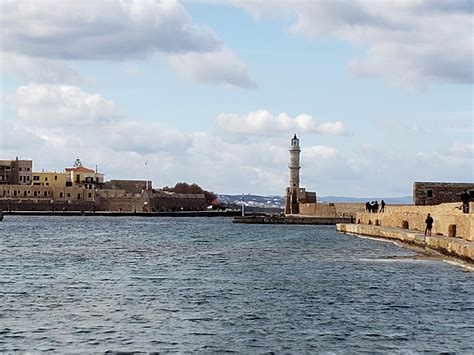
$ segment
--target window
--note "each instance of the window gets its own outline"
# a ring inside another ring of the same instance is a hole
[[[14,196],[17,196],[17,191],[15,189],[14,194]]]
[[[80,182],[80,175],[78,175],[80,174],[76,175],[76,182]]]
[[[38,196],[37,195],[37,191],[34,191],[34,197]]]
[[[91,192],[90,194],[89,192],[88,197],[91,198],[92,196]]]
[[[429,189],[428,191],[427,189],[427,197],[433,197],[433,190]]]
[[[70,193],[67,193],[67,197],[69,198],[70,197]]]
[[[27,171],[30,171],[30,168],[28,166]]]
[[[34,177],[33,175],[33,180],[35,181],[39,181],[39,179],[40,181],[39,176],[35,175]]]
[[[48,181],[48,177],[45,177],[45,181]]]
[[[49,186],[49,183],[44,184],[47,186]]]
[[[47,192],[45,190],[44,192],[44,196],[46,197],[47,196]]]
[[[60,198],[63,198],[63,192],[60,192]]]
[[[54,179],[57,180],[57,176],[56,174]]]
[[[80,200],[81,199],[81,195],[80,192],[77,196],[77,199]]]
[[[26,177],[27,181],[30,181],[30,177],[28,176]]]

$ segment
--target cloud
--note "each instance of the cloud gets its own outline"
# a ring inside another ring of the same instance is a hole
[[[236,134],[249,135],[271,135],[285,133],[301,132],[310,133],[325,134],[342,135],[347,133],[343,122],[339,121],[331,122],[316,123],[311,116],[305,114],[301,114],[293,118],[284,112],[276,116],[266,110],[256,110],[245,115],[241,115],[230,113],[219,115],[216,122],[219,129],[224,132]]]
[[[419,88],[432,81],[439,81],[466,84],[472,84],[474,80],[472,61],[472,1],[468,0],[451,1],[435,0],[378,1],[366,0],[356,0],[351,2],[331,1],[302,1],[284,0],[276,2],[263,2],[239,0],[233,0],[232,3],[243,8],[257,18],[273,16],[288,17],[293,14],[292,23],[288,29],[290,33],[313,40],[330,36],[349,42],[363,49],[367,48],[365,56],[354,58],[349,64],[350,69],[358,75],[371,76],[380,76],[413,88]]]
[[[171,65],[185,77],[203,83],[230,87],[255,88],[256,84],[249,76],[246,66],[230,49],[226,48],[213,31],[193,23],[185,9],[175,0],[133,0],[129,1],[109,0],[90,2],[45,0],[40,2],[28,1],[4,2],[0,13],[2,48],[5,57],[2,63],[3,70],[10,70],[22,79],[42,83],[81,84],[81,75],[63,61],[92,60],[103,60],[122,61],[128,59],[142,59],[154,53],[159,53],[170,58]]]
[[[19,87],[15,94],[7,96],[7,103],[16,111],[17,117],[35,126],[41,127],[48,126],[55,127],[65,125],[71,127],[99,124],[116,119],[122,115],[112,101],[105,99],[98,94],[87,94],[78,87],[69,85],[59,85],[31,83],[27,85]]]
[[[257,110],[244,115],[240,115],[233,113],[224,113],[219,115],[216,122],[219,129],[225,132],[233,134],[250,135],[275,135],[283,133],[304,132],[311,133],[341,135],[347,133],[343,122],[339,121],[331,122],[316,123],[310,115],[302,114],[292,118],[285,113],[281,113],[276,116],[266,110]]]
[[[249,77],[245,64],[240,61],[232,50],[223,47],[220,51],[204,53],[192,52],[176,55],[169,56],[169,60],[178,73],[187,78],[199,82],[206,83],[230,88],[237,87],[251,89],[257,88],[257,84]]]
[[[79,85],[85,83],[86,80],[82,77],[78,70],[73,68],[62,61],[43,58],[32,58],[27,56],[15,54],[13,53],[3,52],[0,57],[2,70],[8,72],[12,72],[21,79],[27,82],[62,84],[72,84]]]
[[[121,60],[125,58],[141,57],[154,51],[169,53],[204,52],[213,51],[220,47],[220,42],[210,30],[193,24],[185,10],[177,1],[171,0],[156,1],[150,0],[115,1],[109,0],[94,2],[60,2],[52,0],[45,0],[40,2],[29,1],[9,2],[2,4],[2,45],[5,50],[35,57],[41,57],[67,59],[104,59]]]
[[[15,94],[8,96],[8,104],[17,116],[17,120],[8,123],[2,132],[12,132],[12,139],[1,139],[0,148],[5,155],[33,158],[35,170],[44,168],[58,170],[70,165],[78,155],[86,165],[94,167],[96,163],[108,178],[133,178],[144,179],[147,173],[143,163],[148,162],[148,172],[157,186],[172,185],[179,181],[196,182],[220,192],[227,192],[242,185],[242,180],[247,182],[246,191],[278,191],[286,181],[286,173],[280,174],[280,168],[286,169],[287,146],[278,146],[266,141],[261,141],[250,143],[225,141],[222,137],[210,135],[206,132],[185,132],[157,123],[135,121],[121,112],[114,102],[99,95],[88,93],[74,86],[43,84],[30,84],[18,88]],[[275,178],[272,182],[265,182],[265,177],[280,175],[280,179]],[[260,189],[266,183],[266,189]]]

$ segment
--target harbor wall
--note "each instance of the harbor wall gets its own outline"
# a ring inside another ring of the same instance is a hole
[[[361,212],[357,213],[356,220],[357,224],[374,225],[403,228],[423,232],[426,226],[425,221],[427,214],[430,213],[434,220],[432,231],[433,235],[440,235],[449,236],[455,230],[455,236],[469,241],[474,241],[474,203],[470,202],[470,213],[463,213],[459,208],[461,203],[448,203],[431,206],[386,206],[384,213],[373,213]]]
[[[300,203],[299,208],[299,215],[309,216],[332,217],[345,217],[356,216],[357,213],[365,210],[365,203]]]
[[[429,252],[433,251],[439,253],[466,261],[470,263],[474,263],[474,243],[469,241],[458,238],[452,238],[445,236],[434,235],[432,236],[424,236],[424,234],[418,231],[396,228],[370,225],[356,224],[347,224],[344,223],[335,225],[338,232],[395,240],[414,247],[420,251]]]

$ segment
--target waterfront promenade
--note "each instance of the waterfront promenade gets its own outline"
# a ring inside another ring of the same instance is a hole
[[[351,224],[341,223],[336,225],[336,230],[339,232],[386,239],[397,241],[402,243],[417,250],[428,254],[437,253],[456,258],[474,265],[474,242],[460,238],[454,238],[441,235],[426,236],[420,231],[391,227],[385,227],[372,225],[358,224]]]

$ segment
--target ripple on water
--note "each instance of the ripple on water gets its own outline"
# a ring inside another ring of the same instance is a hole
[[[462,353],[473,353],[474,325],[473,274],[452,265],[418,255],[390,243],[338,234],[333,227],[236,225],[226,218],[167,218],[145,219],[136,218],[34,217],[6,217],[0,226],[0,251],[0,301],[0,351],[105,352],[110,354],[160,351],[187,352],[264,352],[309,353],[374,352],[391,353],[452,351]]]

